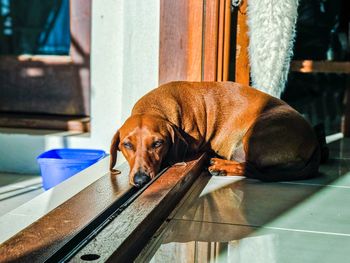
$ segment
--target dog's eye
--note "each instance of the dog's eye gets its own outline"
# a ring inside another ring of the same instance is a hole
[[[129,142],[124,142],[123,145],[126,149],[128,149],[132,150],[133,149],[133,145]]]
[[[155,148],[153,149],[160,147],[162,144],[163,146],[163,141],[161,140],[159,140],[152,143],[152,148]]]

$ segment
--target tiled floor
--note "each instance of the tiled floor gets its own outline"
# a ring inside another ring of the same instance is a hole
[[[43,192],[45,191],[42,188],[41,177],[37,175],[28,175],[8,173],[0,173],[0,217],[10,211],[14,209],[28,201],[32,199]]]
[[[171,220],[161,239],[162,244],[153,257],[151,262],[237,262],[241,263],[310,262],[350,262],[350,139],[343,139],[329,145],[331,152],[331,158],[327,164],[321,167],[322,176],[315,179],[295,182],[273,183],[264,183],[243,178],[215,177],[204,175],[190,197],[183,204]]]
[[[12,184],[21,183],[24,181],[39,177],[36,175],[26,174],[22,174],[8,173],[0,172],[0,188],[6,186],[8,186]]]

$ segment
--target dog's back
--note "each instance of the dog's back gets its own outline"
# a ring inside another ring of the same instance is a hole
[[[170,120],[174,124],[179,125],[183,122],[187,115],[195,116],[202,117],[203,113],[209,114],[219,121],[222,117],[226,123],[228,118],[236,116],[244,120],[249,125],[251,121],[264,111],[272,107],[279,105],[288,105],[280,100],[258,90],[248,86],[233,82],[195,82],[177,81],[164,84],[143,96],[135,105],[133,109],[132,114],[152,113],[163,117]]]

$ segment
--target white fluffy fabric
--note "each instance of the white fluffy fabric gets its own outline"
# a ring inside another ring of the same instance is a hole
[[[292,53],[297,15],[298,0],[248,0],[248,22],[250,43],[249,44],[249,56],[251,71],[252,86],[273,96],[279,97],[284,89],[288,74],[290,61]]]

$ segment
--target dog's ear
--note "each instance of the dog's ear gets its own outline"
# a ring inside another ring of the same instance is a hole
[[[115,172],[117,171],[113,169],[116,163],[117,159],[117,151],[119,150],[120,136],[119,130],[118,130],[113,137],[111,144],[110,151],[110,156],[111,154],[110,161],[110,166],[109,168],[111,172]]]
[[[171,124],[168,124],[168,128],[172,144],[167,155],[167,159],[168,163],[173,164],[177,162],[183,162],[187,154],[188,146],[188,144],[183,136],[177,127]]]

